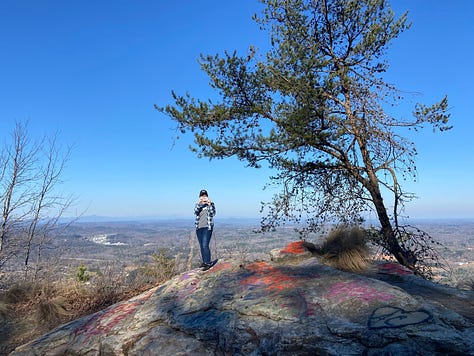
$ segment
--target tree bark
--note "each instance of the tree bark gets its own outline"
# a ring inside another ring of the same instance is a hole
[[[415,267],[416,259],[408,250],[402,248],[399,243],[389,217],[381,194],[378,187],[372,187],[369,191],[373,201],[381,227],[382,238],[384,241],[386,247],[399,263],[413,271]]]

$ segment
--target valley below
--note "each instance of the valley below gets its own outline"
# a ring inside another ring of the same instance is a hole
[[[58,279],[67,279],[73,277],[80,265],[85,266],[90,274],[103,273],[105,269],[110,273],[128,273],[150,262],[153,254],[161,251],[171,258],[175,259],[179,272],[198,267],[200,263],[199,247],[191,220],[156,220],[147,221],[77,222],[59,229],[44,252],[40,272],[46,275],[54,275]],[[436,247],[444,268],[436,270],[435,281],[458,288],[471,288],[474,280],[474,220],[419,220],[410,223],[425,232],[441,245]],[[273,249],[282,248],[290,242],[300,240],[300,235],[290,226],[281,228],[273,232],[265,233],[256,232],[259,227],[259,220],[216,219],[216,225],[211,242],[211,252],[213,258],[238,260],[242,264],[253,261],[270,259],[269,252]],[[11,265],[0,274],[0,286],[17,277],[22,266]],[[321,242],[325,235],[308,237],[309,242],[317,244]],[[374,246],[374,257],[378,251]]]
[[[43,273],[54,274],[59,278],[72,277],[80,264],[84,265],[92,273],[106,269],[117,271],[131,271],[149,262],[153,254],[160,250],[170,257],[175,259],[180,271],[195,268],[200,264],[199,246],[195,237],[192,221],[178,220],[156,220],[152,221],[77,222],[58,230],[43,258]],[[425,232],[440,244],[437,249],[444,268],[436,271],[435,280],[448,285],[461,288],[467,285],[471,286],[474,279],[474,220],[419,220],[410,223]],[[217,219],[211,245],[212,258],[236,259],[243,263],[259,260],[268,260],[270,250],[278,248],[282,248],[290,242],[300,239],[300,236],[291,225],[270,233],[260,233],[255,231],[259,228],[259,220]],[[324,235],[308,238],[309,242],[317,244],[322,241]],[[15,274],[15,266],[10,266],[10,272],[3,273],[3,277],[11,273]]]

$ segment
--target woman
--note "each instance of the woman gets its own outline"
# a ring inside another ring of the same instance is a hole
[[[195,223],[196,229],[196,233],[200,246],[202,261],[201,267],[203,271],[207,270],[213,266],[218,260],[211,261],[211,254],[209,246],[213,231],[214,224],[213,219],[216,212],[214,203],[209,199],[207,191],[203,189],[199,194],[199,199],[195,207],[194,212],[196,216]]]

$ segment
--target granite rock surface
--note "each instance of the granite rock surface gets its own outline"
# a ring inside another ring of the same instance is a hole
[[[272,355],[474,355],[474,292],[458,290],[435,284],[415,276],[398,264],[389,262],[378,265],[364,275],[345,272],[324,265],[298,241],[280,250],[271,252],[272,260],[242,265],[230,260],[221,261],[208,271],[190,270],[157,287],[129,300],[61,326],[37,339],[16,349],[11,355]]]

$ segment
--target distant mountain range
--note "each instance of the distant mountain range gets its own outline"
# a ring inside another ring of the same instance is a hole
[[[189,218],[177,217],[116,217],[92,215],[74,218],[70,217],[61,218],[60,223],[68,223],[72,222],[83,223],[92,223],[115,222],[158,222],[163,221],[170,222],[194,224],[194,219],[191,214]],[[216,217],[215,220],[217,222],[227,224],[249,225],[260,224],[260,218],[236,217]]]

